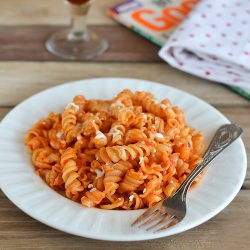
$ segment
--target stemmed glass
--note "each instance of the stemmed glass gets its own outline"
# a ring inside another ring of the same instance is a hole
[[[60,30],[52,34],[46,42],[46,47],[49,52],[56,55],[66,59],[75,60],[88,60],[100,55],[106,51],[108,47],[108,42],[92,31],[87,28],[87,16],[89,9],[93,2],[93,0],[66,0],[64,1],[68,8],[71,14],[71,27],[66,29]]]

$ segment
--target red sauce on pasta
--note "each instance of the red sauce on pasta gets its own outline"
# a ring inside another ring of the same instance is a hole
[[[83,206],[107,209],[138,209],[151,206],[174,193],[196,165],[202,161],[202,157],[205,147],[201,130],[197,132],[186,124],[183,111],[176,106],[172,106],[168,99],[157,101],[151,93],[140,91],[134,93],[129,90],[124,90],[110,100],[100,100],[92,99],[88,100],[83,96],[76,96],[72,103],[68,104],[62,112],[57,114],[52,112],[45,118],[37,122],[25,133],[25,144],[29,149],[32,156],[32,162],[37,172],[51,188],[63,192],[69,199],[80,202]],[[199,183],[200,175],[193,184]]]

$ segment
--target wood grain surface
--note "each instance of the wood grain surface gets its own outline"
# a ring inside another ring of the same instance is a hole
[[[47,38],[55,31],[64,28],[61,26],[54,27],[48,26],[25,26],[19,27],[2,26],[0,29],[0,60],[45,61],[62,61],[63,59],[49,54],[45,48],[44,44]],[[108,61],[116,62],[114,61],[125,62],[151,62],[160,61],[157,52],[160,48],[128,29],[120,26],[92,26],[91,29],[99,34],[109,40],[109,48],[107,52],[94,60],[103,62]]]
[[[40,91],[66,82],[96,77],[124,77],[137,78],[159,82],[181,89],[197,96],[215,107],[233,122],[239,124],[244,130],[243,139],[249,160],[250,152],[250,102],[233,92],[223,85],[201,79],[174,69],[160,60],[157,54],[158,47],[112,20],[106,15],[106,11],[109,6],[119,2],[119,0],[96,0],[89,16],[89,23],[92,28],[109,40],[110,48],[104,55],[91,62],[76,62],[64,61],[51,55],[45,50],[44,43],[49,34],[56,30],[64,27],[69,24],[69,16],[61,0],[38,1],[30,0],[9,0],[0,2],[0,120],[14,107],[30,96]],[[0,250],[25,249],[66,249],[109,250],[113,249],[150,250],[163,250],[168,249],[172,250],[187,249],[201,250],[214,249],[228,250],[235,249],[244,250],[249,249],[250,221],[250,166],[248,162],[248,169],[245,181],[238,195],[225,209],[216,216],[200,226],[178,235],[155,240],[136,242],[113,242],[99,241],[70,235],[51,228],[33,219],[24,213],[18,208],[0,191]]]
[[[110,249],[111,250],[176,250],[215,250],[219,249],[232,250],[249,250],[248,240],[249,242],[249,214],[250,200],[249,191],[242,190],[228,207],[212,219],[205,223],[193,229],[177,235],[160,239],[137,242],[114,242],[100,241],[73,236],[53,229],[31,218],[18,209],[0,192],[0,199],[1,203],[0,212],[0,249],[8,250],[19,249],[46,249],[67,250],[71,249],[96,250]]]
[[[104,63],[82,62],[15,62],[0,62],[0,83],[1,91],[0,106],[7,106],[15,105],[29,96],[42,90],[65,82],[96,77],[120,77],[137,78],[164,83],[191,93],[203,99],[213,105],[241,107],[250,107],[250,102],[236,94],[226,87],[222,85],[192,76],[183,72],[178,71],[167,65],[162,63]],[[16,91],[11,92],[12,88]]]

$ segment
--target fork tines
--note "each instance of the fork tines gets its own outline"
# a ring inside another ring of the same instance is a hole
[[[148,209],[132,223],[132,227],[133,226],[140,223],[139,228],[146,227],[144,226],[149,225],[155,222],[155,223],[146,229],[147,231],[158,228],[155,232],[154,230],[154,233],[159,232],[163,230],[176,224],[178,221],[176,217],[169,214],[165,211],[161,211],[157,205],[156,207],[152,207]],[[158,227],[162,225],[164,225],[163,226],[159,228]]]

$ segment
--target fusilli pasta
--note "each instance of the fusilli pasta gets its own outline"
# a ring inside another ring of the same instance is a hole
[[[70,104],[59,114],[50,113],[47,118],[40,120],[30,129],[26,132],[24,141],[32,156],[32,162],[38,175],[42,177],[47,184],[54,189],[64,193],[69,199],[80,202],[84,207],[96,207],[104,209],[138,209],[151,206],[165,198],[171,196],[188,176],[195,166],[201,162],[205,147],[201,130],[197,132],[186,124],[184,114],[177,106],[173,107],[168,99],[157,101],[152,94],[141,91],[133,92],[126,89],[121,92],[111,100],[87,100],[83,95],[76,96]],[[202,176],[199,176],[192,186],[196,185]]]

